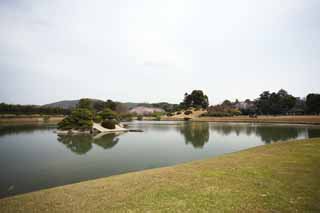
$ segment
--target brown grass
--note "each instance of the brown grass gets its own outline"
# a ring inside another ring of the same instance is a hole
[[[25,115],[27,116],[18,116],[4,117],[0,117],[0,124],[3,123],[8,123],[12,124],[17,123],[33,123],[44,122],[44,116],[35,116],[33,115],[29,116]],[[57,123],[61,121],[64,117],[65,116],[50,116],[49,120],[47,121],[50,123]]]
[[[261,123],[279,123],[300,124],[320,124],[320,116],[305,115],[301,116],[259,116],[256,118],[251,118],[248,116],[244,116],[222,117],[200,117],[196,115],[191,115],[192,120],[195,121],[219,122],[240,122]],[[162,120],[183,120],[183,117],[187,117],[188,116],[178,115],[180,116],[164,117],[163,116]]]

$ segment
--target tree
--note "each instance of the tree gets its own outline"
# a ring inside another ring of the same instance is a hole
[[[101,116],[102,120],[109,119],[114,119],[118,120],[118,116],[117,113],[112,110],[108,108],[105,108],[105,109],[97,115]]]
[[[70,114],[70,110],[68,109],[67,109],[56,107],[39,106],[33,105],[16,105],[10,104],[0,103],[0,114],[32,114],[51,115],[65,115]]]
[[[256,101],[257,106],[258,110],[261,114],[285,114],[289,112],[295,105],[296,101],[296,98],[289,94],[285,90],[281,89],[276,93],[275,92],[271,93],[268,91],[263,92],[260,96]]]
[[[118,113],[123,113],[121,114],[128,113],[129,110],[127,105],[119,102],[116,103],[115,111]]]
[[[98,101],[100,100],[96,101],[93,103],[93,109],[97,112],[102,111],[105,107],[105,102],[103,101]]]
[[[256,103],[258,110],[261,114],[269,114],[271,110],[270,107],[269,102],[270,102],[269,100],[271,95],[269,91],[264,91],[257,100]]]
[[[204,145],[208,142],[210,137],[209,124],[207,123],[188,123],[186,124],[181,126],[180,131],[180,132],[184,137],[186,145],[187,144],[193,144],[191,145],[195,148],[203,148]]]
[[[77,108],[72,111],[71,115],[70,115],[62,120],[62,121],[58,123],[58,128],[64,130],[76,129],[83,130],[89,130],[92,128],[93,122],[93,114],[90,110],[83,108]]]
[[[313,113],[311,114],[315,113],[319,114],[320,112],[320,94],[315,94],[311,93],[313,94],[308,94],[306,100],[307,109],[308,113]]]
[[[92,104],[91,100],[87,98],[82,98],[84,99],[80,99],[78,105],[77,103],[77,108],[82,108],[92,110]]]
[[[294,106],[290,111],[291,114],[297,115],[301,115],[305,114],[307,110],[306,105],[306,101],[304,100],[305,99],[297,98]]]
[[[209,104],[209,103],[207,95],[204,94],[202,90],[193,90],[191,94],[185,93],[183,102],[181,104],[184,108],[193,107],[198,107],[207,108]]]
[[[224,100],[226,101],[223,101],[222,105],[224,106],[231,107],[232,106],[232,102],[228,100]]]
[[[114,111],[116,110],[116,108],[117,104],[111,100],[109,98],[105,103],[105,108],[108,108]]]

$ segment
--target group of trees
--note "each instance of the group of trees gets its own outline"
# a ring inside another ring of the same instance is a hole
[[[257,109],[256,114],[269,114],[273,115],[286,114],[320,114],[320,94],[308,94],[306,98],[302,99],[298,97],[295,97],[286,91],[282,89],[275,93],[276,92],[271,93],[268,91],[263,92],[258,99],[255,100],[256,108]]]
[[[70,110],[57,107],[47,107],[32,105],[16,105],[12,104],[0,103],[0,114],[7,114],[26,115],[36,114],[53,115],[66,115],[70,113]]]
[[[281,89],[276,94],[275,92],[271,93],[268,91],[263,92],[260,96],[256,101],[256,103],[257,109],[259,114],[274,114],[272,115],[279,114],[287,114],[295,105],[297,98],[289,94],[285,90]]]
[[[73,110],[72,110],[71,114],[58,123],[58,128],[64,130],[76,129],[79,130],[89,130],[92,128],[93,122],[93,112],[86,108],[78,108],[78,107]]]
[[[206,109],[209,105],[209,101],[207,95],[204,94],[202,90],[193,90],[191,94],[185,93],[183,102],[180,103],[181,108],[185,108],[184,109],[192,107],[197,108],[202,108]]]
[[[105,128],[114,129],[116,124],[117,124],[121,118],[120,114],[115,111],[117,107],[117,103],[110,100],[103,102],[101,101],[93,103],[91,99],[86,98],[80,99],[75,109],[72,110],[71,114],[62,120],[58,125],[59,129],[66,130],[75,129],[84,131],[85,130],[91,130],[93,125],[93,121],[102,124]]]
[[[153,104],[148,104],[148,106],[162,108],[168,113],[170,113],[191,108],[200,109],[198,108],[208,109],[208,116],[226,116],[242,114],[259,114],[270,115],[293,114],[320,114],[320,94],[308,94],[306,98],[302,98],[295,97],[283,89],[276,92],[263,91],[258,98],[252,101],[248,99],[243,102],[225,100],[222,104],[209,107],[209,103],[208,96],[201,90],[193,90],[190,94],[185,93],[183,100],[180,104],[171,104],[166,102],[162,102]],[[86,109],[92,113],[92,118],[96,121],[104,120],[108,117],[112,117],[117,120],[131,120],[135,115],[130,113],[127,105],[119,102],[115,102],[111,100],[104,101],[88,99],[81,99],[75,109],[68,109],[56,107],[48,107],[32,105],[17,105],[0,103],[0,114],[14,114],[19,115],[24,114],[29,115],[33,114],[50,115],[69,115],[71,112],[71,116],[77,119],[86,111],[78,109]]]
[[[311,114],[319,114],[320,112],[320,94],[308,94],[306,98],[306,100],[307,112]]]
[[[290,94],[284,89],[280,89],[278,92],[274,92],[264,91],[257,99],[253,100],[246,99],[244,102],[240,102],[237,100],[233,102],[226,100],[221,104],[209,107],[208,97],[200,90],[193,90],[191,94],[185,93],[183,101],[175,108],[176,112],[182,109],[195,108],[202,108],[207,109],[208,113],[205,115],[210,116],[231,116],[243,114],[246,115],[250,114],[271,115],[303,114],[320,114],[320,94],[308,94],[306,98],[302,98],[296,97]]]

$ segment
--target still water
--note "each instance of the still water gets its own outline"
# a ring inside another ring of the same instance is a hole
[[[123,173],[177,164],[194,160],[203,159],[241,150],[252,147],[289,139],[320,137],[320,127],[314,126],[292,125],[221,123],[187,122],[141,122],[128,122],[129,128],[145,130],[142,132],[132,132],[120,134],[63,136],[59,136],[54,133],[56,126],[52,125],[38,125],[0,126],[0,197],[4,197],[51,187]]]

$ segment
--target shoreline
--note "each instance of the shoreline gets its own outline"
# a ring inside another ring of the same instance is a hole
[[[5,117],[0,117],[0,124],[12,124],[37,123],[58,123],[66,116],[54,116],[46,115],[42,116],[38,115],[29,115],[31,116],[26,115],[25,116],[21,116]]]
[[[248,123],[259,123],[280,124],[299,124],[320,125],[320,116],[306,115],[308,116],[305,115],[301,116],[259,116],[256,118],[251,118],[248,116],[244,116],[222,117],[200,117],[184,116],[191,118],[191,121],[196,122],[221,122]],[[164,121],[184,121],[183,117],[165,117],[160,120]]]
[[[131,211],[135,212],[171,209],[182,211],[198,210],[209,211],[214,209],[221,211],[245,211],[254,212],[258,210],[262,212],[278,211],[283,212],[304,211],[320,209],[318,204],[320,192],[317,188],[320,183],[320,174],[318,170],[320,163],[320,138],[275,143],[256,147],[207,159],[194,161],[177,165],[128,173],[71,184],[28,193],[0,199],[0,212],[43,212],[47,210],[58,212],[70,211],[74,212],[103,211]],[[278,202],[273,201],[278,198]]]

